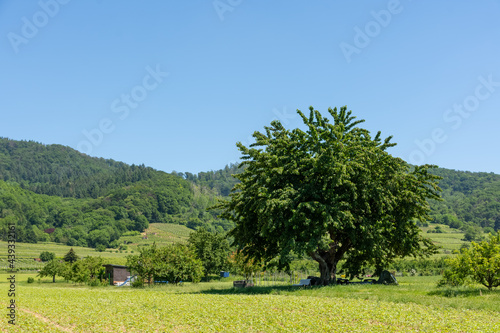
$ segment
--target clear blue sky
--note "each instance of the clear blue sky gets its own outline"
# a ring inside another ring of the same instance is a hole
[[[218,169],[239,160],[240,154],[235,145],[238,140],[249,144],[251,134],[278,118],[286,127],[295,128],[302,124],[295,109],[306,111],[310,104],[325,114],[328,107],[347,105],[358,118],[366,119],[364,126],[374,132],[381,130],[384,136],[393,135],[398,145],[389,152],[415,164],[430,163],[451,169],[500,173],[499,135],[500,111],[500,1],[358,1],[354,2],[318,0],[305,1],[209,0],[174,1],[62,0],[0,1],[0,137],[66,145],[95,156],[150,166],[160,170],[197,172]]]

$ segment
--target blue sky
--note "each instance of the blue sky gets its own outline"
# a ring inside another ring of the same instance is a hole
[[[150,166],[168,172],[173,170],[195,172],[219,169],[240,158],[235,142],[250,143],[252,133],[278,118],[288,129],[302,125],[295,109],[306,111],[310,105],[326,115],[328,107],[347,105],[354,115],[365,120],[364,126],[373,132],[380,130],[384,136],[393,135],[397,145],[389,152],[414,164],[430,163],[451,169],[500,173],[498,126],[500,119],[500,1],[363,1],[352,2],[319,0],[303,1],[196,0],[184,1],[41,0],[37,1],[0,1],[0,137],[66,145],[91,155]]]

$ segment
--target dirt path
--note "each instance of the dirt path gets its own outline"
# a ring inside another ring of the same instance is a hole
[[[72,333],[74,332],[70,329],[60,325],[50,320],[49,318],[45,317],[38,313],[25,309],[19,309],[19,310],[30,314],[34,316],[38,319],[50,325],[51,325],[64,332]]]

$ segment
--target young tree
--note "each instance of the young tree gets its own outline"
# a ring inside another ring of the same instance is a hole
[[[227,264],[227,259],[229,252],[229,243],[225,236],[221,234],[212,233],[203,228],[201,228],[191,233],[187,242],[193,247],[198,258],[202,261],[206,277],[209,274],[217,274],[226,268]]]
[[[74,251],[72,247],[65,255],[63,258],[65,262],[73,263],[78,260],[78,257]]]
[[[65,278],[76,283],[80,283],[81,284],[87,282],[89,278],[89,273],[85,264],[83,260],[79,260],[72,263],[71,264],[67,263],[67,268],[65,272]]]
[[[199,282],[203,276],[203,265],[201,260],[197,258],[195,253],[187,246],[183,244],[177,243],[160,248],[155,261],[156,263],[155,277],[175,283],[189,280],[195,283]]]
[[[472,242],[470,247],[462,249],[461,253],[454,258],[448,259],[448,264],[452,267],[443,274],[443,279],[438,282],[438,286],[449,285],[456,286],[464,284],[468,278],[485,286],[490,290],[500,286],[500,231],[495,235],[490,235],[489,241],[483,241],[479,243]]]
[[[99,256],[100,257],[89,257],[91,256],[84,258],[82,261],[85,269],[88,273],[88,277],[87,282],[91,283],[96,281],[103,276],[105,269],[103,266],[104,262],[104,259]]]
[[[139,255],[131,255],[127,256],[127,260],[126,265],[130,270],[131,272],[135,272],[138,276],[142,283],[146,282],[149,284],[153,278],[155,271],[155,260],[157,256],[157,248],[154,242],[152,246],[144,247],[139,248]]]
[[[60,262],[57,260],[53,259],[47,263],[40,271],[38,275],[40,277],[52,276],[53,278],[53,283],[55,283],[55,276],[57,275],[63,277],[64,277],[64,263]]]
[[[318,262],[323,284],[334,283],[337,265],[341,259],[347,259],[344,267],[351,276],[358,274],[367,263],[374,265],[380,270],[396,258],[411,255],[429,255],[436,250],[430,240],[422,237],[415,220],[425,222],[428,217],[429,207],[426,199],[439,199],[437,181],[439,177],[429,174],[427,165],[411,168],[401,159],[392,156],[385,151],[396,144],[390,142],[391,136],[382,141],[380,131],[373,138],[367,130],[356,126],[363,120],[356,120],[346,108],[328,110],[333,119],[333,123],[311,107],[309,117],[298,111],[308,131],[297,129],[289,131],[278,121],[273,121],[270,127],[265,127],[265,134],[258,132],[253,133],[256,142],[249,147],[237,142],[246,169],[235,177],[241,181],[230,194],[230,200],[215,207],[224,210],[221,216],[235,222],[236,226],[230,233],[238,246],[248,258],[269,261],[277,256],[280,269],[289,266],[290,254],[308,255]]]
[[[232,267],[233,271],[237,274],[244,276],[246,281],[248,282],[254,274],[259,272],[263,270],[263,265],[255,260],[250,258],[245,257],[242,252],[233,252],[229,257],[229,263]]]

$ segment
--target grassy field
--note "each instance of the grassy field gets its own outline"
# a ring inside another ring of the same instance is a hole
[[[446,225],[440,224],[431,224],[427,227],[421,227],[422,233],[423,231],[423,236],[431,239],[435,245],[440,246],[439,254],[435,255],[435,257],[446,255],[450,255],[453,250],[458,250],[462,244],[469,243],[462,240],[464,238],[464,234],[461,230],[453,229]],[[438,225],[444,233],[427,233],[428,230],[434,230]]]
[[[334,331],[357,332],[373,331],[378,332],[498,332],[500,328],[500,291],[489,292],[479,287],[441,290],[435,287],[437,277],[414,277],[400,278],[400,286],[363,285],[337,286],[299,289],[288,286],[234,289],[230,282],[217,282],[156,287],[141,289],[111,287],[96,287],[76,286],[60,282],[54,284],[47,282],[26,284],[28,275],[18,274],[16,302],[18,306],[16,327],[8,327],[4,314],[0,328],[2,332],[198,332],[330,332]],[[0,278],[0,294],[6,295],[8,286],[5,273]],[[0,299],[0,307],[6,311],[7,299],[4,295]]]
[[[172,224],[152,223],[141,235],[131,236],[123,236],[119,239],[120,243],[127,242],[128,249],[131,250],[137,251],[139,246],[156,243],[159,246],[163,246],[169,244],[178,242],[183,243],[187,242],[189,235],[193,230],[182,225]],[[147,240],[143,238],[147,236]]]

